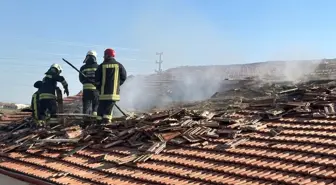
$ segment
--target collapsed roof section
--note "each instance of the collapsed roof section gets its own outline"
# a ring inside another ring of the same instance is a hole
[[[30,127],[30,119],[28,115],[6,115],[12,124],[2,124],[0,167],[2,171],[20,174],[54,184],[245,184],[331,184],[336,182],[335,159],[336,144],[335,127],[336,122],[334,104],[336,97],[335,83],[328,81],[316,81],[297,85],[289,84],[269,84],[257,85],[252,83],[214,95],[210,100],[186,104],[175,104],[167,111],[149,113],[132,117],[115,119],[113,124],[100,126],[82,123],[83,118],[90,122],[91,117],[78,114],[64,114],[59,116],[65,119],[65,124],[57,124],[45,129],[37,129]],[[70,105],[81,97],[78,95],[65,103]]]

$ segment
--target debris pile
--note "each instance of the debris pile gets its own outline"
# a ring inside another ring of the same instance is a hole
[[[26,150],[33,147],[41,147],[47,145],[59,144],[66,145],[75,145],[78,147],[63,156],[68,156],[86,147],[104,150],[116,146],[126,146],[136,149],[138,154],[121,161],[116,161],[116,163],[121,164],[133,161],[134,162],[146,161],[153,154],[158,154],[168,146],[174,146],[186,144],[201,145],[205,145],[207,140],[214,138],[224,137],[234,139],[242,132],[256,131],[266,127],[257,123],[262,117],[247,119],[232,120],[226,117],[224,112],[219,112],[215,113],[207,111],[200,112],[183,109],[179,109],[149,114],[144,114],[135,118],[116,118],[113,124],[103,125],[98,125],[90,122],[91,117],[78,114],[60,114],[59,116],[67,120],[66,127],[62,124],[52,125],[52,128],[37,128],[31,127],[31,118],[24,120],[21,124],[2,126],[0,140],[3,150],[0,152],[5,153],[16,149],[21,150]],[[237,140],[228,145],[233,147],[242,141]]]
[[[87,115],[77,114],[59,114],[60,123],[54,124],[47,128],[37,128],[32,125],[32,119],[28,118],[19,123],[0,126],[0,142],[2,155],[14,150],[26,150],[32,148],[46,147],[50,145],[67,145],[76,147],[72,150],[59,157],[65,157],[73,154],[87,147],[102,151],[107,151],[113,147],[121,146],[133,148],[135,152],[126,157],[113,161],[117,164],[124,164],[132,162],[144,162],[153,156],[170,147],[182,147],[188,145],[201,147],[207,145],[208,141],[218,138],[225,138],[229,141],[216,147],[222,150],[235,147],[248,140],[251,134],[268,134],[271,138],[282,133],[282,127],[267,129],[267,121],[288,117],[304,117],[311,116],[315,118],[332,116],[336,114],[334,104],[336,97],[336,86],[329,82],[321,83],[312,82],[294,86],[285,84],[279,85],[273,84],[249,89],[264,96],[251,98],[241,97],[221,98],[217,96],[215,101],[210,99],[206,103],[208,110],[201,110],[204,106],[198,106],[199,110],[191,110],[184,108],[177,108],[166,111],[157,112],[150,114],[148,113],[133,117],[115,118],[113,124],[97,125],[94,118]],[[236,113],[249,115],[244,117],[239,117]]]

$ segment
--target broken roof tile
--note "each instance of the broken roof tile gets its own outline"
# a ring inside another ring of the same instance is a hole
[[[27,181],[31,178],[54,184],[216,184],[317,184],[321,183],[329,184],[335,181],[336,125],[334,114],[334,105],[330,101],[334,100],[334,90],[326,85],[322,85],[317,88],[308,84],[284,87],[280,85],[252,89],[254,96],[258,93],[262,98],[255,97],[241,100],[226,98],[224,103],[218,96],[224,96],[225,92],[218,94],[217,99],[211,101],[212,106],[220,106],[209,109],[196,105],[199,111],[190,111],[186,109],[176,109],[126,119],[120,118],[111,125],[94,126],[81,125],[81,120],[85,116],[78,114],[72,116],[65,113],[60,116],[68,121],[67,127],[60,125],[38,130],[30,127],[30,112],[18,112],[12,115],[6,114],[1,117],[0,123],[11,123],[0,125],[2,153],[0,157],[0,173],[7,175],[11,173],[22,174]],[[64,99],[65,109],[72,113],[78,110],[81,94]],[[249,88],[242,88],[234,93],[248,94]],[[225,106],[230,103],[236,106]],[[264,90],[272,87],[272,91]],[[245,106],[239,106],[242,101]]]

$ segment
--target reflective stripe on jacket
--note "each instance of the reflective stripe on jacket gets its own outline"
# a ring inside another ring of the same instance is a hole
[[[33,115],[32,115],[35,120],[38,120],[39,116],[39,103],[40,95],[38,91],[34,93],[32,97],[31,106],[32,111]]]
[[[40,100],[45,99],[56,99],[56,96],[54,94],[46,93],[41,93],[39,96],[39,98]]]
[[[120,85],[121,85],[125,82],[127,75],[126,71],[123,65],[118,62],[113,58],[111,58],[106,60],[100,65],[99,66],[96,72],[96,79],[97,87],[100,93],[99,100],[108,100],[119,101],[120,99]]]
[[[87,56],[86,64],[81,67],[80,70],[85,76],[85,77],[81,74],[79,74],[79,79],[80,81],[83,85],[83,90],[96,90],[95,81],[95,73],[98,67],[98,65],[96,62],[94,57],[92,56]]]

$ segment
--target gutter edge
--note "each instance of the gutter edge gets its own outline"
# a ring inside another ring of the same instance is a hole
[[[0,168],[0,174],[2,174],[16,179],[19,180],[36,185],[54,185],[53,183],[47,182],[43,180],[26,175],[24,175],[18,172],[14,172],[10,170],[6,170],[2,168]]]

